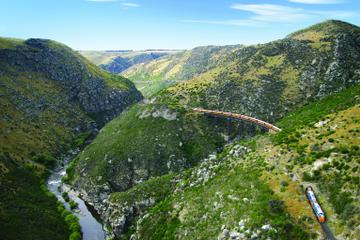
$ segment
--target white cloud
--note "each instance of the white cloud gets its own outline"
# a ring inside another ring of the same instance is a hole
[[[307,4],[337,4],[345,2],[344,0],[288,0],[291,2]]]
[[[270,4],[233,4],[230,8],[241,11],[245,11],[253,14],[247,18],[242,19],[212,20],[187,20],[183,22],[218,24],[226,25],[247,26],[265,26],[272,23],[284,24],[288,24],[295,23],[302,21],[318,21],[326,19],[343,18],[349,18],[358,15],[354,12],[348,11],[320,11],[322,10],[316,11],[306,10],[306,9],[282,5]],[[289,0],[292,1],[311,1],[309,0]],[[313,0],[316,1],[326,1],[324,0]]]
[[[308,15],[300,8],[295,8],[287,6],[280,5],[266,4],[233,4],[231,8],[244,11],[250,12],[255,15],[249,18],[256,21],[273,22],[290,22],[302,20],[308,18]]]
[[[128,2],[123,2],[125,3],[120,3],[125,7],[129,7],[133,8],[140,7],[140,4]]]

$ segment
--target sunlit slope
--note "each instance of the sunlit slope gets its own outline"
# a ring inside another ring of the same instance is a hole
[[[256,133],[255,126],[245,123],[237,123],[211,118],[206,118],[191,111],[192,107],[200,107],[241,113],[273,123],[298,107],[323,98],[351,87],[359,83],[360,65],[360,29],[356,26],[338,21],[328,21],[302,31],[302,36],[317,34],[318,38],[306,39],[298,39],[298,33],[281,40],[264,44],[240,48],[228,56],[216,66],[196,77],[168,88],[153,96],[150,100],[137,105],[107,125],[93,142],[79,156],[69,169],[70,180],[78,187],[86,191],[88,199],[102,212],[106,207],[103,202],[111,192],[119,192],[130,190],[149,179],[173,172],[182,172],[186,169],[202,163],[205,157],[212,152],[222,152],[225,143],[237,136],[242,137]],[[113,227],[120,236],[126,227],[115,221]]]
[[[198,166],[181,173],[172,173],[143,182],[125,192],[115,192],[110,195],[109,201],[104,208],[108,222],[119,236],[125,239],[132,235],[140,239],[155,239],[162,235],[172,239],[214,239],[218,238],[225,239],[237,236],[241,238],[310,239],[324,236],[304,194],[306,186],[311,185],[315,190],[327,217],[328,224],[337,238],[358,239],[360,232],[355,226],[359,226],[359,192],[360,162],[359,138],[360,134],[360,86],[354,86],[337,94],[331,95],[322,100],[309,104],[289,114],[277,123],[284,130],[279,134],[270,134],[262,135],[246,141],[236,141],[229,145],[220,154],[212,153]],[[132,224],[125,228],[115,220],[123,217]],[[138,209],[135,213],[129,209]]]
[[[141,91],[147,96],[149,96],[166,87],[182,81],[190,79],[207,71],[221,64],[224,58],[225,58],[234,51],[242,47],[241,45],[236,45],[232,46],[208,46],[200,47],[170,55],[145,63],[135,65],[122,73],[124,76],[132,80]]]
[[[56,199],[46,194],[45,187],[41,182],[56,163],[56,158],[65,151],[83,144],[86,136],[96,132],[96,128],[101,126],[114,117],[132,103],[141,99],[141,95],[131,82],[121,77],[112,75],[98,68],[64,45],[53,41],[39,39],[19,40],[0,38],[0,105],[1,109],[0,128],[0,179],[1,183],[0,204],[0,229],[2,239],[66,239],[70,233],[64,220],[56,209]]]

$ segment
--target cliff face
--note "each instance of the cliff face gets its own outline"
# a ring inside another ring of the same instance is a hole
[[[28,71],[42,73],[49,79],[59,83],[66,91],[71,100],[78,101],[85,112],[95,117],[99,125],[102,125],[116,116],[129,105],[142,99],[141,95],[130,81],[121,77],[116,77],[104,72],[92,65],[79,55],[66,46],[48,40],[36,39],[29,39],[15,49],[3,49],[1,52],[1,61],[12,67],[16,67],[20,71]]]
[[[130,105],[142,99],[142,95],[136,89],[131,82],[121,77],[112,75],[96,67],[66,46],[49,40],[31,39],[25,41],[0,38],[0,106],[1,110],[0,123],[0,206],[0,226],[3,239],[67,239],[69,234],[68,227],[60,214],[56,210],[56,199],[47,195],[44,191],[46,185],[40,185],[46,177],[49,169],[55,166],[57,159],[64,151],[81,146],[88,136],[97,133],[97,129],[113,118]],[[25,227],[17,229],[20,225]]]

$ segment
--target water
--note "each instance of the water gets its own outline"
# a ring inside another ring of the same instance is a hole
[[[82,199],[78,197],[76,192],[71,190],[68,192],[70,199],[71,199],[78,203],[78,209],[72,212],[79,218],[79,221],[83,235],[83,240],[106,240],[104,229],[103,231],[102,225],[97,219],[95,215],[93,215],[91,211]],[[61,183],[61,179],[65,174],[65,166],[60,166],[54,170],[47,182],[47,186],[50,192],[54,193],[59,200],[64,203],[64,205],[69,211],[70,209],[69,204],[65,202],[61,195],[63,187]],[[69,158],[65,158],[63,162],[66,164]]]

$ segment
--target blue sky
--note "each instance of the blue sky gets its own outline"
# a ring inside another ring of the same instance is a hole
[[[203,45],[248,44],[262,43],[281,38],[296,30],[327,19],[340,19],[360,26],[360,0],[228,0],[0,0],[0,36],[20,38],[26,39],[31,37],[52,39],[66,44],[75,49],[82,50],[129,49],[168,48],[185,49]]]

